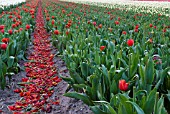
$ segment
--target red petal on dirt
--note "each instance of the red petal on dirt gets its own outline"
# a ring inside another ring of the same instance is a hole
[[[22,91],[19,89],[15,89],[14,92],[16,93],[20,93]]]
[[[15,110],[15,106],[11,105],[13,106],[7,106],[9,110],[14,111]]]
[[[60,103],[58,99],[57,101],[53,102],[52,103],[52,104],[57,105]]]

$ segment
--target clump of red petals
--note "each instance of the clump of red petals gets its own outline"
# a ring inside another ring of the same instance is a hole
[[[27,77],[22,79],[22,82],[18,83],[23,87],[18,89],[14,90],[14,92],[19,93],[20,97],[22,97],[22,99],[18,101],[13,105],[8,107],[11,111],[15,111],[14,113],[18,114],[22,114],[22,113],[26,114],[30,114],[41,111],[44,111],[48,113],[52,110],[52,105],[60,104],[58,100],[52,102],[51,103],[50,98],[54,92],[53,87],[57,85],[61,80],[56,74],[57,74],[56,68],[55,68],[53,60],[54,56],[51,52],[51,47],[49,39],[48,40],[49,35],[46,31],[44,27],[44,21],[41,4],[39,6],[36,21],[36,27],[34,33],[34,42],[33,40],[34,47],[34,51],[29,57],[30,62],[28,62],[24,64],[26,68],[25,67],[26,75]]]

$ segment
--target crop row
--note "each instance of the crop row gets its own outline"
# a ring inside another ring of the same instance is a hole
[[[67,2],[61,2],[53,0],[52,1],[44,2],[44,13],[47,21],[46,26],[47,30],[52,33],[52,39],[53,45],[57,47],[59,51],[65,61],[70,73],[70,77],[68,78],[62,76],[63,79],[68,82],[75,92],[69,92],[64,95],[66,96],[80,99],[90,106],[93,112],[97,114],[113,114],[117,113],[134,114],[132,113],[147,114],[162,114],[167,113],[170,102],[169,103],[170,75],[170,41],[170,24],[169,17],[156,12],[152,14],[145,12],[138,13],[133,10],[127,10],[128,6],[120,9],[113,5],[112,8]]]

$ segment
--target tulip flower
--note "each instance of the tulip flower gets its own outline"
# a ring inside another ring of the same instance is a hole
[[[134,42],[134,40],[133,39],[129,39],[127,42],[128,47],[129,46],[133,46]]]
[[[93,22],[93,25],[96,26],[96,22]]]
[[[107,46],[100,46],[100,50],[103,51],[106,47]]]
[[[8,45],[4,43],[0,45],[0,47],[2,50],[6,50],[6,49]]]
[[[122,34],[126,35],[127,34],[126,31],[123,31]]]
[[[115,24],[118,25],[119,25],[119,21],[115,21]]]
[[[3,38],[1,41],[6,44],[9,42],[9,38]]]
[[[119,89],[122,91],[127,91],[128,89],[129,84],[124,80],[119,80]]]
[[[52,26],[53,25],[55,24],[55,20],[53,19],[51,22]]]
[[[1,32],[3,35],[5,31],[4,30],[3,28],[1,31]]]
[[[60,34],[59,30],[55,30],[54,33],[55,35],[59,35]]]
[[[101,25],[100,23],[99,28],[102,28],[102,24]]]
[[[10,30],[8,30],[8,32],[11,36],[13,33],[13,32],[10,28]]]
[[[27,24],[26,26],[26,30],[30,29],[30,25]]]
[[[153,25],[152,24],[149,25],[152,29]]]

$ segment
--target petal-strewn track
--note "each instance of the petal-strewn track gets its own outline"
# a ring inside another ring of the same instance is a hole
[[[12,106],[8,106],[9,109],[15,112],[15,114],[18,114],[27,112],[27,114],[40,111],[41,110],[49,113],[52,107],[51,104],[57,104],[60,102],[50,100],[50,97],[53,93],[53,86],[56,86],[58,82],[62,81],[61,80],[57,75],[56,77],[57,72],[53,61],[54,56],[51,52],[52,48],[50,42],[48,38],[50,36],[46,31],[44,27],[44,20],[42,10],[41,2],[39,2],[39,3],[36,20],[36,27],[34,33],[34,38],[33,43],[34,45],[33,49],[34,49],[33,53],[29,56],[29,62],[25,63],[26,70],[27,74],[27,78],[23,78],[21,83],[19,84],[23,87],[14,91],[18,93],[19,93],[22,98],[13,105]]]

